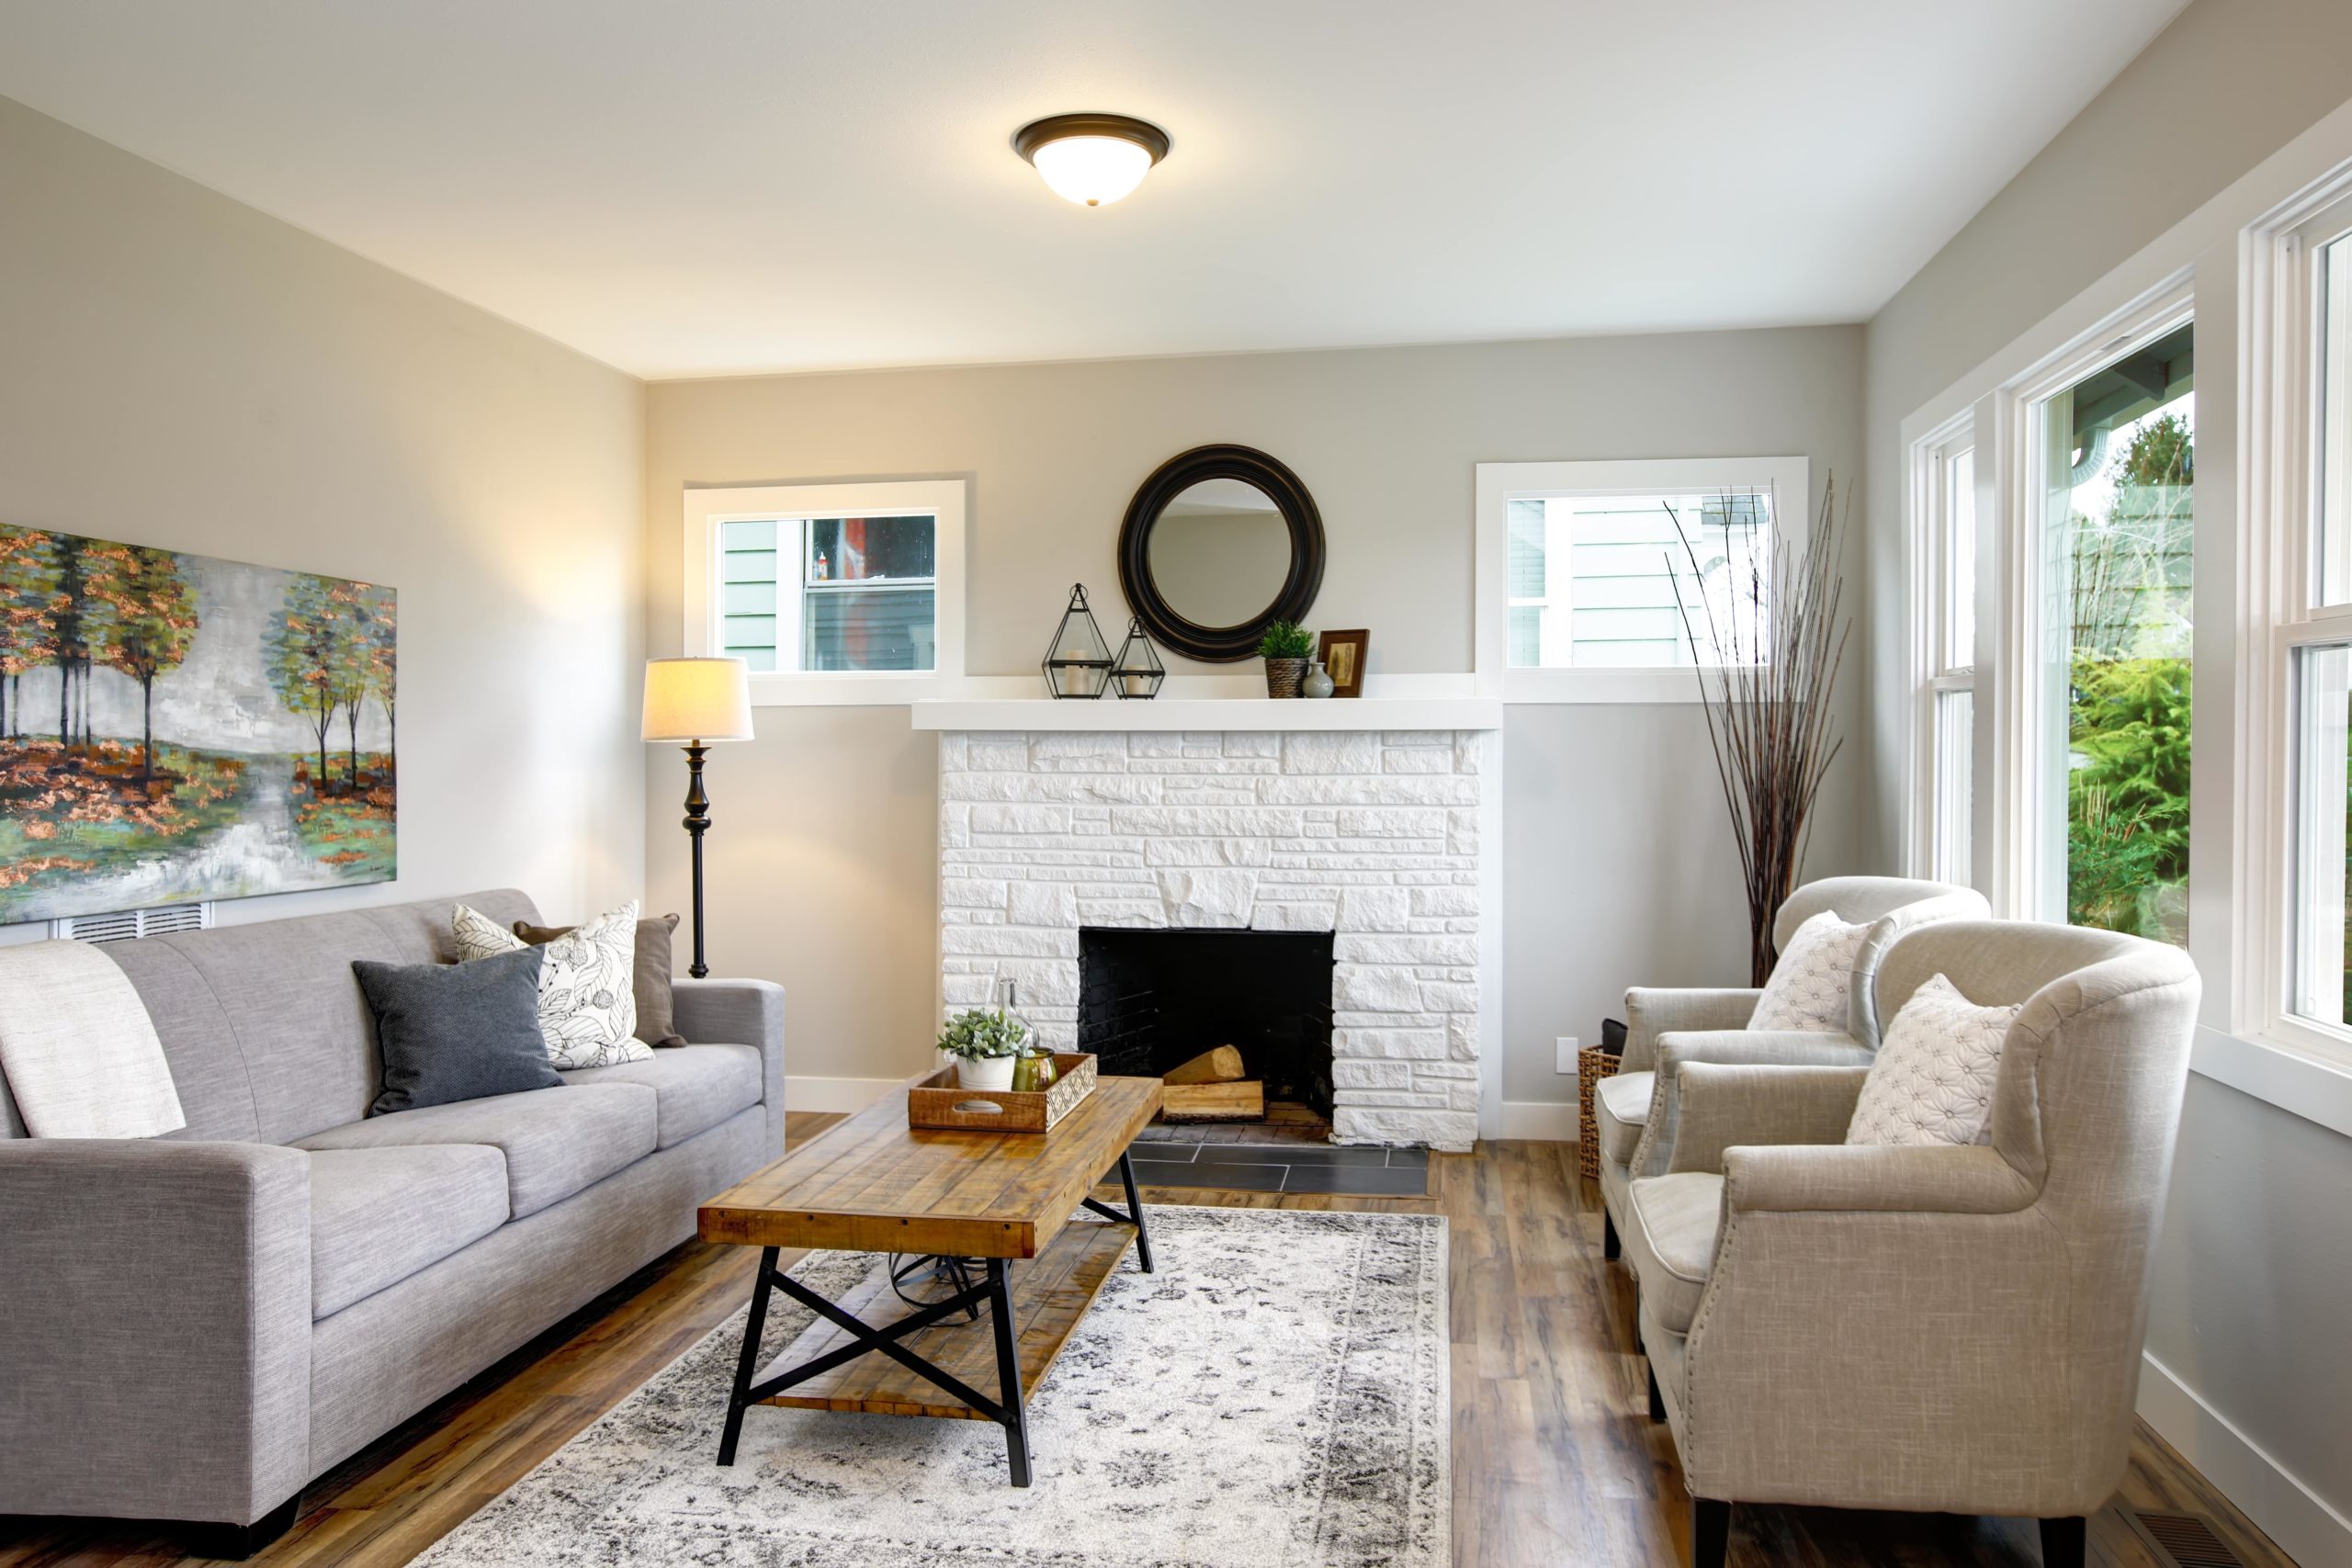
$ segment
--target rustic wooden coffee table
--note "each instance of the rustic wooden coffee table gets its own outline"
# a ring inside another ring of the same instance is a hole
[[[1144,1273],[1153,1269],[1149,1244],[1127,1148],[1161,1105],[1159,1079],[1102,1077],[1092,1094],[1047,1134],[1015,1134],[909,1128],[906,1085],[700,1207],[702,1239],[763,1248],[717,1461],[732,1464],[746,1408],[753,1404],[995,1421],[1005,1427],[1012,1485],[1031,1483],[1024,1404],[1132,1241]],[[840,1303],[828,1301],[775,1267],[780,1248],[831,1249],[984,1258],[986,1281],[922,1307],[905,1303],[893,1289],[888,1260]],[[816,1312],[817,1319],[778,1359],[761,1370],[761,1341],[771,1288]],[[1125,1187],[1126,1214],[1090,1195],[1114,1164]],[[949,1322],[985,1304],[993,1334],[983,1338],[977,1322]],[[995,1398],[977,1390],[994,1364]]]

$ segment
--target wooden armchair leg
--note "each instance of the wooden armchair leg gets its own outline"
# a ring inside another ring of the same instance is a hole
[[[1621,1245],[1613,1220],[1604,1208],[1602,1247],[1604,1261],[1614,1261],[1621,1256]]]
[[[1648,1416],[1653,1422],[1661,1422],[1667,1418],[1667,1411],[1654,1367],[1647,1373],[1648,1397]]]
[[[2087,1520],[2080,1517],[2039,1519],[2040,1534],[2045,1568],[2084,1568],[2086,1562]]]
[[[1691,1500],[1691,1568],[1724,1568],[1727,1557],[1731,1506],[1729,1502],[1693,1496]]]

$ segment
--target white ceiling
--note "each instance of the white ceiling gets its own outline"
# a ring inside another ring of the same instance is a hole
[[[2182,7],[2177,0],[0,0],[0,92],[630,372],[657,377],[893,364],[1068,358],[1865,320]],[[1171,133],[1170,157],[1124,203],[1090,211],[1055,197],[1008,147],[1017,127],[1046,113],[1101,108],[1145,116]]]

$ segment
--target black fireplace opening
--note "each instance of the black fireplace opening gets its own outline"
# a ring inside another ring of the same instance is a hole
[[[1332,1111],[1333,933],[1211,930],[1084,928],[1080,930],[1078,1049],[1097,1055],[1102,1073],[1155,1077],[1221,1044],[1239,1050],[1249,1077],[1263,1080],[1267,1100],[1303,1104],[1328,1120]]]

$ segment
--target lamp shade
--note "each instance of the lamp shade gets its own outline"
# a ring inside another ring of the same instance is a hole
[[[649,742],[707,743],[753,739],[747,663],[737,658],[689,657],[648,660],[646,667],[641,739]]]

